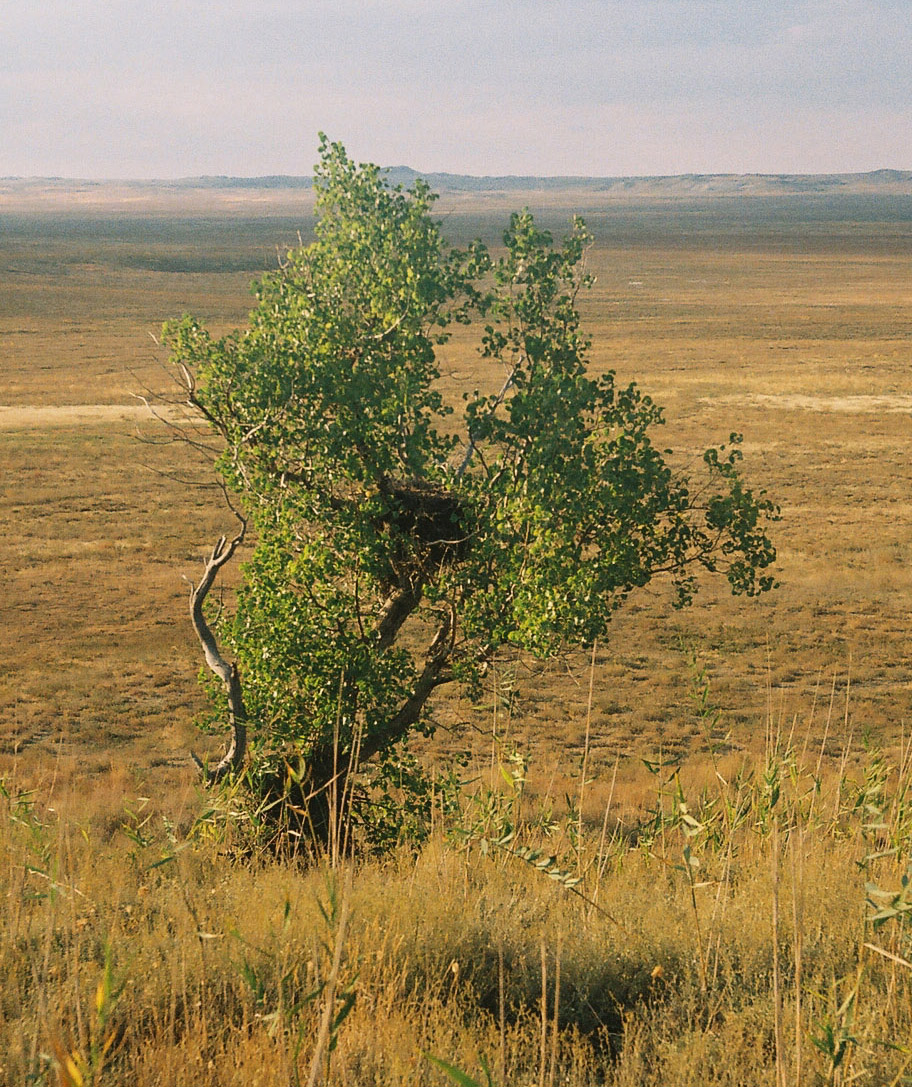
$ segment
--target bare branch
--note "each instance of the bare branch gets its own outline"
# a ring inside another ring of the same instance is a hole
[[[217,542],[205,565],[203,577],[190,593],[190,609],[193,625],[202,646],[207,666],[223,683],[228,700],[231,729],[231,739],[227,750],[216,766],[210,769],[191,751],[191,757],[209,784],[218,783],[230,772],[237,770],[242,766],[246,753],[247,715],[243,700],[240,679],[236,663],[228,663],[223,656],[204,614],[203,605],[220,569],[231,559],[246,534],[247,523],[235,509],[234,511],[241,524],[240,530],[229,543],[224,535]]]

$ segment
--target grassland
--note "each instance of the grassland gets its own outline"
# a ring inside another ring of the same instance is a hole
[[[866,831],[855,806],[877,764],[866,744],[902,763],[912,677],[907,626],[912,544],[912,470],[908,450],[912,197],[768,198],[631,202],[590,193],[445,196],[440,210],[453,239],[495,234],[509,207],[528,202],[555,229],[580,210],[597,235],[589,260],[598,284],[585,305],[595,364],[641,383],[667,409],[667,440],[685,463],[707,445],[742,430],[749,478],[781,502],[779,591],[760,602],[731,601],[709,585],[692,610],[673,614],[660,591],[632,603],[595,659],[535,676],[503,674],[481,710],[449,697],[429,756],[468,748],[478,766],[490,764],[492,731],[531,754],[529,805],[555,804],[558,841],[529,824],[525,839],[567,854],[618,925],[510,857],[494,865],[436,835],[421,855],[358,870],[345,962],[360,965],[360,1003],[340,1034],[334,1083],[441,1083],[422,1048],[479,1074],[480,1053],[504,1082],[542,1082],[553,1074],[568,1083],[739,1083],[834,1082],[850,1074],[811,1043],[826,1022],[864,1040],[846,1047],[861,1083],[901,1083],[906,1052],[877,1045],[909,1046],[907,968],[864,949],[864,878],[897,885],[909,844],[897,774],[885,778],[886,831]],[[201,742],[195,732],[197,650],[186,617],[186,584],[225,520],[215,495],[177,481],[191,469],[184,450],[136,441],[157,435],[134,396],[165,381],[155,336],[163,319],[190,310],[223,329],[244,320],[250,278],[310,227],[306,194],[208,204],[173,195],[156,205],[79,200],[5,208],[0,217],[0,434],[2,468],[0,770],[11,796],[4,824],[10,860],[4,876],[10,921],[1,951],[12,984],[3,1005],[9,1083],[52,1077],[54,1046],[88,1048],[105,944],[114,949],[110,977],[131,979],[118,1004],[118,1044],[102,1083],[289,1083],[308,1072],[320,1001],[286,1022],[274,966],[260,997],[242,965],[246,957],[327,974],[316,898],[327,896],[327,874],[229,865],[212,843],[173,852],[200,809],[185,751]],[[689,804],[710,825],[700,789],[714,783],[711,746],[728,785],[756,766],[745,825],[723,828],[705,854],[710,890],[695,891],[678,865],[687,839],[672,815],[661,846],[641,846],[643,820],[657,804],[657,784],[640,759],[681,758]],[[608,1015],[605,1037],[568,1002],[542,1059],[539,1013],[543,945],[553,994],[555,957],[561,953],[566,981]],[[794,757],[796,779],[782,823],[761,819],[764,766]],[[458,337],[442,358],[447,394],[493,379]],[[572,851],[563,795],[578,796],[587,722],[591,731],[582,825],[592,829]],[[839,1009],[857,978],[863,1029]],[[862,872],[856,863],[885,844],[897,851]],[[707,941],[724,984],[706,987]],[[783,972],[772,985],[774,912]],[[139,843],[122,833],[152,814]],[[826,787],[825,819],[807,808]],[[464,988],[450,964],[476,972]],[[713,715],[698,711],[708,681]],[[900,937],[885,949],[908,959]],[[496,998],[505,977],[518,992]]]

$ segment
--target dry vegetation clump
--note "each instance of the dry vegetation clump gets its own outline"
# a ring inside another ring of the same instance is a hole
[[[653,765],[651,793],[642,792],[637,823],[618,821],[609,808],[595,827],[524,797],[521,761],[504,762],[503,788],[464,787],[423,846],[403,845],[383,860],[304,866],[265,855],[238,856],[230,826],[209,809],[191,820],[192,803],[159,809],[121,787],[119,825],[112,834],[111,780],[96,793],[51,783],[27,793],[6,780],[0,817],[7,921],[0,937],[2,1082],[84,1084],[434,1084],[490,1080],[497,1084],[736,1084],[899,1083],[912,1061],[912,951],[903,922],[912,905],[903,877],[912,838],[912,764],[893,767],[873,751],[859,775],[829,774],[772,740],[762,761],[727,767],[698,788],[687,784],[686,767]]]

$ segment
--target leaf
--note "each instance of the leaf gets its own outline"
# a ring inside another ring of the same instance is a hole
[[[484,1087],[460,1069],[433,1055],[426,1053],[423,1055],[430,1061],[437,1066],[455,1083],[461,1087]],[[488,1077],[488,1087],[490,1087],[490,1077]]]
[[[332,1030],[336,1032],[354,1008],[356,1002],[357,996],[356,992],[352,991],[345,995],[341,1006],[334,1018],[332,1024]]]

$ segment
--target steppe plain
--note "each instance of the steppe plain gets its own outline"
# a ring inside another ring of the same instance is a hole
[[[709,583],[691,610],[673,613],[661,589],[630,601],[596,660],[591,728],[596,768],[656,755],[694,753],[705,743],[688,707],[694,664],[706,669],[733,751],[761,742],[770,715],[837,758],[868,736],[891,746],[907,731],[912,693],[908,615],[912,575],[912,463],[908,454],[912,392],[908,384],[912,290],[912,196],[895,187],[884,192],[622,194],[578,189],[444,193],[439,206],[445,232],[456,244],[478,234],[495,244],[510,209],[527,203],[558,236],[574,212],[584,215],[596,239],[588,260],[597,285],[583,302],[595,370],[614,368],[620,381],[635,380],[666,409],[665,439],[684,465],[734,430],[744,434],[745,474],[780,503],[778,590],[761,600],[732,599]],[[137,397],[168,387],[164,353],[155,341],[163,319],[192,311],[221,331],[242,323],[251,304],[250,281],[311,228],[311,194],[306,190],[60,184],[6,183],[0,193],[0,428],[4,535],[0,541],[4,620],[0,626],[0,758],[4,767],[71,756],[84,768],[121,764],[168,778],[186,773],[185,752],[195,738],[198,654],[186,615],[186,583],[227,520],[216,494],[180,484],[185,450],[153,444],[163,435]],[[579,762],[588,698],[587,661],[571,667],[501,677],[501,723],[550,776]],[[458,336],[442,352],[443,387],[455,403],[465,388],[497,384],[466,338]],[[494,710],[473,710],[450,698],[441,709],[443,747],[470,746]]]
[[[198,651],[187,615],[187,582],[231,519],[189,455],[152,417],[141,399],[171,388],[158,333],[162,320],[191,310],[220,331],[244,322],[251,279],[311,229],[308,190],[218,183],[170,186],[0,182],[0,577],[0,857],[0,1083],[156,1087],[340,1083],[354,1087],[439,1087],[451,1062],[450,1082],[581,1087],[732,1087],[908,1084],[912,1057],[912,945],[902,916],[911,913],[912,749],[909,745],[912,476],[909,451],[912,265],[912,175],[864,180],[724,179],[445,191],[439,206],[448,236],[460,243],[479,233],[495,245],[509,210],[527,203],[558,235],[574,212],[584,214],[596,238],[588,260],[598,282],[584,303],[594,367],[640,383],[667,411],[666,439],[683,471],[733,430],[743,432],[746,476],[780,502],[778,590],[757,601],[733,599],[708,583],[692,609],[675,614],[661,587],[631,601],[594,657],[533,673],[501,671],[477,708],[450,694],[438,707],[441,728],[422,754],[471,753],[461,800],[424,842],[351,864],[331,854],[308,867],[237,845],[227,803],[199,788],[186,751],[220,742],[196,733]],[[446,395],[500,383],[461,335],[440,356]],[[524,793],[512,746],[531,757]]]

